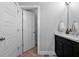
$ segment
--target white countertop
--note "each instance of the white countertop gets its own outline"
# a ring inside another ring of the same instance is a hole
[[[68,39],[76,42],[79,42],[79,36],[74,35],[70,34],[66,34],[61,32],[55,32],[55,35],[57,35]]]

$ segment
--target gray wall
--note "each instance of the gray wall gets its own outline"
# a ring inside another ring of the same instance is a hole
[[[66,8],[64,4],[63,3],[55,2],[21,2],[19,3],[22,7],[22,5],[36,5],[40,6],[40,51],[54,51],[54,43],[55,45],[54,38],[54,33],[57,29],[58,23],[60,20],[64,20],[66,25]]]

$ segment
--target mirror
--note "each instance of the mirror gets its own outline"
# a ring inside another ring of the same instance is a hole
[[[75,22],[79,23],[79,2],[71,2],[69,8],[69,21],[68,19],[69,24],[69,28],[71,28],[73,23]],[[79,28],[79,25],[78,26]]]

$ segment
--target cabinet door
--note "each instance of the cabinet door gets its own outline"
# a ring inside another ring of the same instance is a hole
[[[55,51],[57,55],[57,56],[62,57],[63,55],[63,45],[62,38],[58,36],[55,36]]]
[[[79,43],[75,42],[73,42],[73,56],[78,57],[79,57]]]
[[[64,55],[65,57],[69,57],[73,56],[72,53],[73,55],[72,51],[73,53],[72,48],[72,41],[71,41],[67,39],[63,38],[64,39],[63,43],[64,47],[63,45],[64,49]]]

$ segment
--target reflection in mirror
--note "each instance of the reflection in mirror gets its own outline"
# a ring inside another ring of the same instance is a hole
[[[69,13],[69,26],[72,30],[74,32],[79,32],[79,2],[73,2],[70,4]]]
[[[66,28],[64,27],[66,27],[64,22],[65,21],[61,20],[58,25],[58,31],[60,32],[64,32],[65,33],[66,29],[65,31]]]

